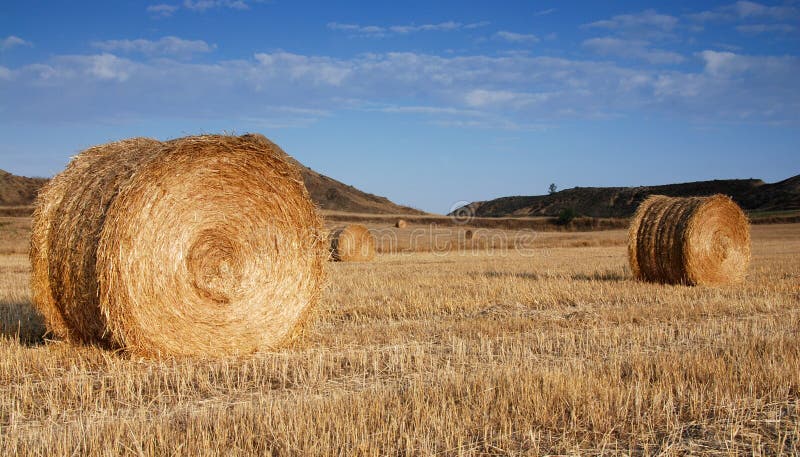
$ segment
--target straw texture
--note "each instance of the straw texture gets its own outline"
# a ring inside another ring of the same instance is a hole
[[[374,259],[376,250],[375,245],[375,239],[365,226],[358,224],[352,224],[333,232],[331,236],[331,258],[335,261],[368,261]]]
[[[673,284],[695,285],[699,284],[714,285],[737,283],[744,279],[750,259],[750,235],[748,219],[741,209],[728,197],[720,194],[708,197],[675,198],[663,196],[651,196],[639,206],[630,225],[628,249],[630,267],[635,278],[645,281]]]
[[[34,300],[53,333],[75,342],[92,343],[145,356],[181,355],[212,356],[247,353],[280,345],[294,331],[318,296],[326,247],[321,240],[321,223],[296,168],[275,144],[250,137],[203,135],[162,142],[138,138],[96,147],[81,153],[38,197],[31,243]]]

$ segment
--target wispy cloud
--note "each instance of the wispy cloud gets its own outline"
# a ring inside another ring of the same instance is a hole
[[[0,50],[4,51],[15,47],[22,46],[32,46],[31,43],[17,36],[12,35],[0,40]]]
[[[167,36],[158,40],[136,39],[110,40],[93,42],[92,46],[103,51],[111,52],[134,53],[139,53],[151,56],[156,55],[165,55],[181,57],[187,57],[197,53],[204,53],[212,51],[215,47],[201,40],[187,40],[172,36]]]
[[[265,0],[185,0],[179,4],[162,3],[147,6],[146,11],[155,17],[163,18],[172,16],[176,12],[181,9],[196,12],[204,12],[215,9],[249,10],[252,3],[261,3]]]
[[[164,4],[157,4],[155,5],[151,5],[146,8],[147,12],[155,16],[162,17],[168,17],[172,15],[176,11],[180,8],[176,5]]]
[[[490,22],[486,21],[465,24],[460,22],[450,21],[445,22],[424,24],[394,25],[384,26],[351,24],[347,23],[331,22],[327,24],[328,29],[336,31],[350,32],[355,35],[378,37],[382,37],[390,35],[404,35],[419,32],[447,32],[461,30],[469,30],[487,26]]]
[[[800,10],[796,7],[787,5],[783,6],[770,6],[750,1],[740,1],[726,5],[713,9],[687,15],[690,19],[698,22],[719,21],[745,20],[750,19],[771,19],[781,21],[800,17]]]
[[[183,5],[186,9],[200,12],[217,8],[225,8],[243,10],[250,9],[247,0],[184,0]]]
[[[566,119],[605,119],[616,116],[662,113],[705,122],[784,122],[800,124],[800,81],[800,57],[750,56],[737,53],[705,50],[696,55],[704,64],[698,71],[652,68],[631,68],[605,61],[588,61],[517,54],[502,56],[477,55],[449,57],[408,52],[359,55],[351,58],[306,55],[283,52],[256,53],[252,58],[195,63],[171,59],[141,59],[120,57],[112,54],[57,56],[38,63],[0,70],[0,90],[7,110],[0,112],[0,123],[13,113],[14,119],[44,120],[100,120],[123,114],[142,118],[176,116],[269,119],[277,125],[284,121],[265,114],[273,107],[288,106],[310,112],[287,112],[278,117],[298,125],[316,117],[318,109],[334,116],[339,109],[359,109],[354,104],[345,105],[343,100],[363,100],[368,107],[383,107],[386,113],[431,116],[433,121],[453,126],[502,125],[512,126],[556,125]]]
[[[653,9],[649,9],[638,13],[617,15],[609,19],[601,20],[589,23],[584,25],[585,28],[595,28],[611,30],[619,34],[648,35],[668,33],[674,30],[679,23],[679,19],[674,16],[659,13]]]
[[[788,24],[756,24],[740,25],[736,27],[736,30],[742,33],[749,34],[774,33],[792,33],[798,30],[796,26]]]
[[[599,55],[606,56],[613,56],[641,60],[654,64],[678,64],[684,62],[685,58],[678,53],[660,49],[651,48],[649,42],[645,40],[637,40],[623,39],[611,37],[602,37],[585,40],[581,45]]]
[[[538,16],[544,16],[549,15],[557,11],[557,9],[555,8],[548,8],[550,9],[546,9],[535,12],[534,16],[540,17]]]
[[[495,33],[494,37],[502,40],[514,43],[535,43],[541,41],[536,35],[532,34],[526,34],[518,33],[507,31],[499,31]]]

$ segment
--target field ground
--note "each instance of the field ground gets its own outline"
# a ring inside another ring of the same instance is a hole
[[[302,340],[289,349],[239,359],[144,361],[96,349],[40,340],[41,322],[30,308],[27,253],[28,218],[0,218],[0,315],[5,336],[0,341],[0,455],[133,455],[278,454],[307,455],[540,455],[544,454],[727,455],[798,455],[800,443],[800,224],[753,226],[753,259],[746,284],[721,288],[667,286],[634,282],[627,268],[624,231],[534,234],[495,230],[465,241],[462,230],[415,226],[384,237],[376,261],[364,264],[329,264],[329,285]]]

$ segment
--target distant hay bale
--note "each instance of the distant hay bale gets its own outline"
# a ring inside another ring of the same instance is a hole
[[[750,236],[748,219],[741,209],[728,197],[720,194],[709,197],[674,198],[663,196],[651,196],[639,206],[630,224],[628,248],[630,266],[635,278],[646,281],[663,283],[696,285],[701,284],[715,285],[735,283],[743,280],[750,260]]]
[[[297,170],[276,145],[249,137],[204,135],[163,142],[139,138],[93,147],[76,156],[65,171],[51,181],[37,199],[31,242],[32,286],[35,307],[44,315],[50,332],[71,341],[122,349],[141,356],[176,355],[216,356],[247,353],[277,346],[291,336],[319,294],[325,250],[321,237],[321,223]]]
[[[406,223],[408,222],[403,219],[398,219],[395,224],[395,227],[398,228],[406,228],[408,224]]]
[[[474,234],[472,230],[468,229],[464,232],[464,236],[465,240],[472,240],[474,236]]]
[[[373,236],[365,226],[358,224],[353,224],[337,230],[331,234],[331,258],[336,261],[367,261],[372,260],[375,256],[375,240]]]

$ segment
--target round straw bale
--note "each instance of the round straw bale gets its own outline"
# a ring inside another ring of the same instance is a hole
[[[635,278],[642,280],[661,283],[694,285],[701,284],[714,285],[736,283],[744,279],[750,258],[750,235],[748,219],[739,206],[728,197],[720,194],[708,197],[677,198],[662,196],[651,196],[640,205],[633,218],[629,230],[628,250],[630,266]]]
[[[398,228],[406,228],[408,224],[406,223],[408,222],[403,219],[398,219],[395,224],[395,227]]]
[[[215,356],[246,353],[277,346],[291,335],[319,294],[325,249],[320,237],[321,224],[296,167],[290,164],[277,146],[247,137],[204,135],[159,143],[152,140],[136,139],[92,148],[80,154],[38,198],[31,253],[34,266],[33,286],[35,302],[54,332],[70,340],[123,349],[142,356],[175,355]]]
[[[334,261],[367,261],[372,260],[375,256],[375,240],[373,236],[365,226],[358,224],[353,224],[337,230],[331,234],[331,256]]]

